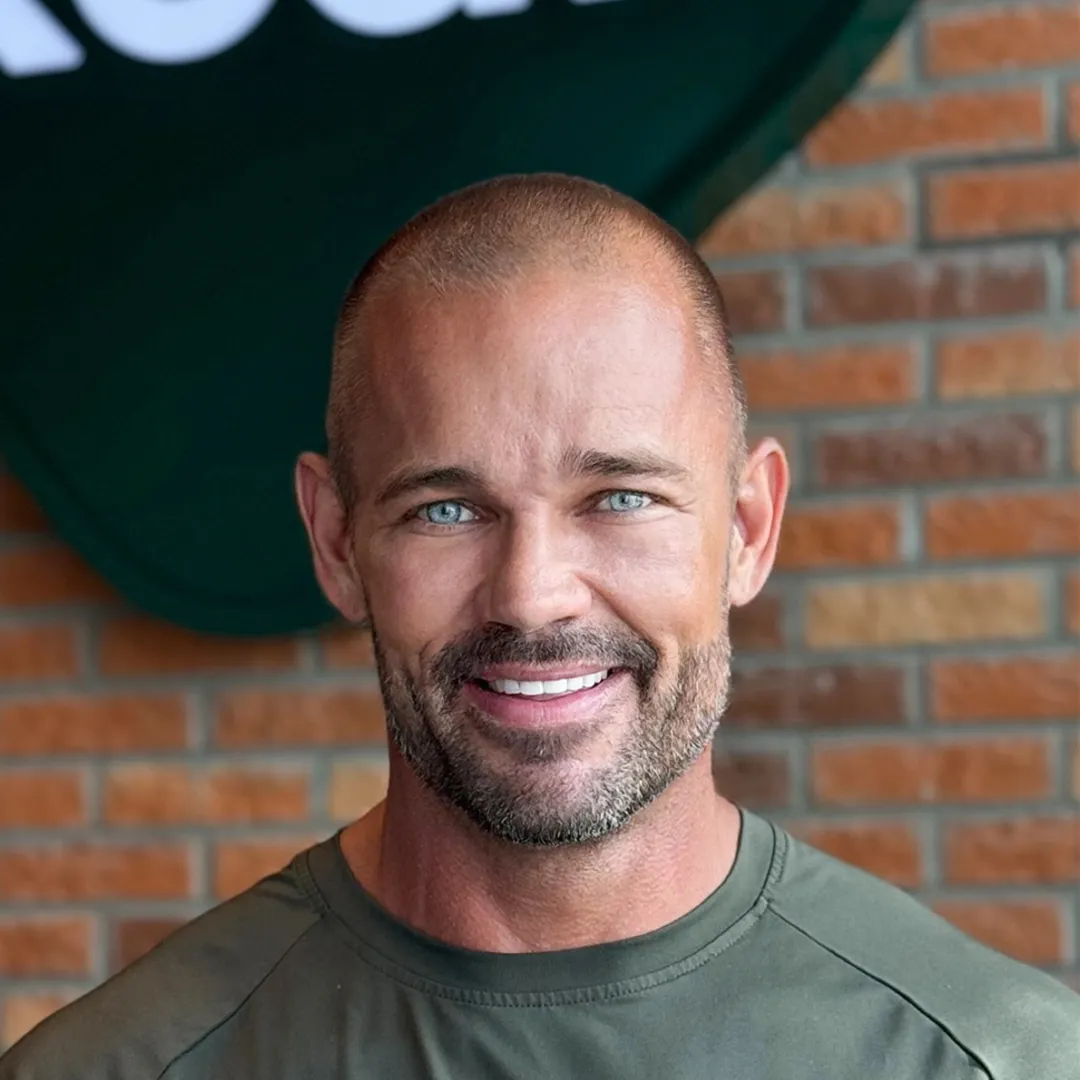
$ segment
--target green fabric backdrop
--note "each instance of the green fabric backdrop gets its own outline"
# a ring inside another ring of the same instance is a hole
[[[520,13],[482,19],[456,15],[421,33],[398,37],[361,36],[335,25],[301,0],[280,0],[244,41],[201,63],[161,65],[121,56],[96,38],[71,5],[55,0],[51,9],[86,49],[85,63],[75,71],[0,78],[6,166],[0,181],[3,248],[0,342],[0,449],[68,541],[137,606],[194,629],[245,634],[295,631],[332,617],[316,586],[291,491],[292,463],[300,450],[321,447],[331,328],[342,289],[369,252],[411,213],[447,190],[499,172],[555,169],[594,177],[638,197],[692,237],[791,148],[851,87],[896,29],[912,0],[624,0],[576,6],[563,0],[536,0]]]

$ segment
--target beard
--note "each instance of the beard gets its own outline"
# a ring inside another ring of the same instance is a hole
[[[616,832],[681,776],[711,743],[727,703],[731,654],[725,607],[721,633],[712,643],[683,650],[673,677],[665,687],[659,677],[659,653],[651,643],[623,632],[608,629],[559,627],[541,635],[525,635],[504,624],[491,624],[449,643],[434,657],[421,681],[389,663],[372,620],[372,638],[390,739],[421,781],[488,834],[508,842],[539,847],[591,843]],[[462,690],[484,667],[502,663],[548,666],[594,660],[596,670],[626,671],[630,683],[597,721],[553,730],[516,730],[502,726],[462,697]],[[594,764],[587,759],[599,740],[608,748],[604,760]]]

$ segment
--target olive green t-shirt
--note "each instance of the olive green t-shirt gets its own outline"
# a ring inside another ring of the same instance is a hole
[[[726,882],[692,912],[654,933],[617,943],[557,952],[510,955],[463,950],[428,938],[394,919],[363,891],[348,869],[335,837],[297,856],[288,868],[193,922],[134,965],[49,1019],[0,1059],[0,1080],[496,1080],[573,1077],[614,1080],[1080,1080],[1080,997],[1048,976],[977,944],[902,892],[794,839],[745,809],[736,862]]]

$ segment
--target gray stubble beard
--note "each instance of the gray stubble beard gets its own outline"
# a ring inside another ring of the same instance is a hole
[[[390,739],[420,780],[446,802],[460,810],[482,831],[510,843],[540,847],[591,844],[620,830],[682,775],[711,744],[726,706],[729,692],[731,654],[726,605],[719,635],[712,643],[683,652],[673,684],[665,693],[656,683],[658,653],[649,643],[604,631],[568,630],[542,638],[526,637],[507,627],[489,628],[444,648],[430,666],[426,687],[405,671],[391,669],[373,624],[373,642]],[[639,705],[609,764],[590,770],[573,800],[550,777],[561,761],[573,760],[574,749],[595,736],[595,727],[555,732],[517,732],[501,727],[475,707],[460,700],[466,672],[491,662],[552,663],[597,656],[623,662],[606,665],[629,669]],[[483,750],[495,745],[519,767],[493,768]]]

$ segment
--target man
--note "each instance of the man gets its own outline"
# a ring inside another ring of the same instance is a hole
[[[350,622],[370,622],[391,739],[389,796],[376,810],[243,895],[194,922],[137,964],[41,1026],[0,1062],[1,1080],[235,1080],[590,1077],[761,1080],[1079,1080],[1080,998],[1051,979],[974,943],[899,891],[807,847],[715,792],[709,751],[729,687],[728,609],[757,595],[772,566],[789,478],[778,444],[744,445],[745,409],[720,298],[710,273],[684,241],[638,205],[596,184],[559,176],[502,178],[452,195],[415,218],[370,261],[349,292],[338,327],[328,418],[329,459],[306,453],[296,467],[297,496],[323,591]]]

